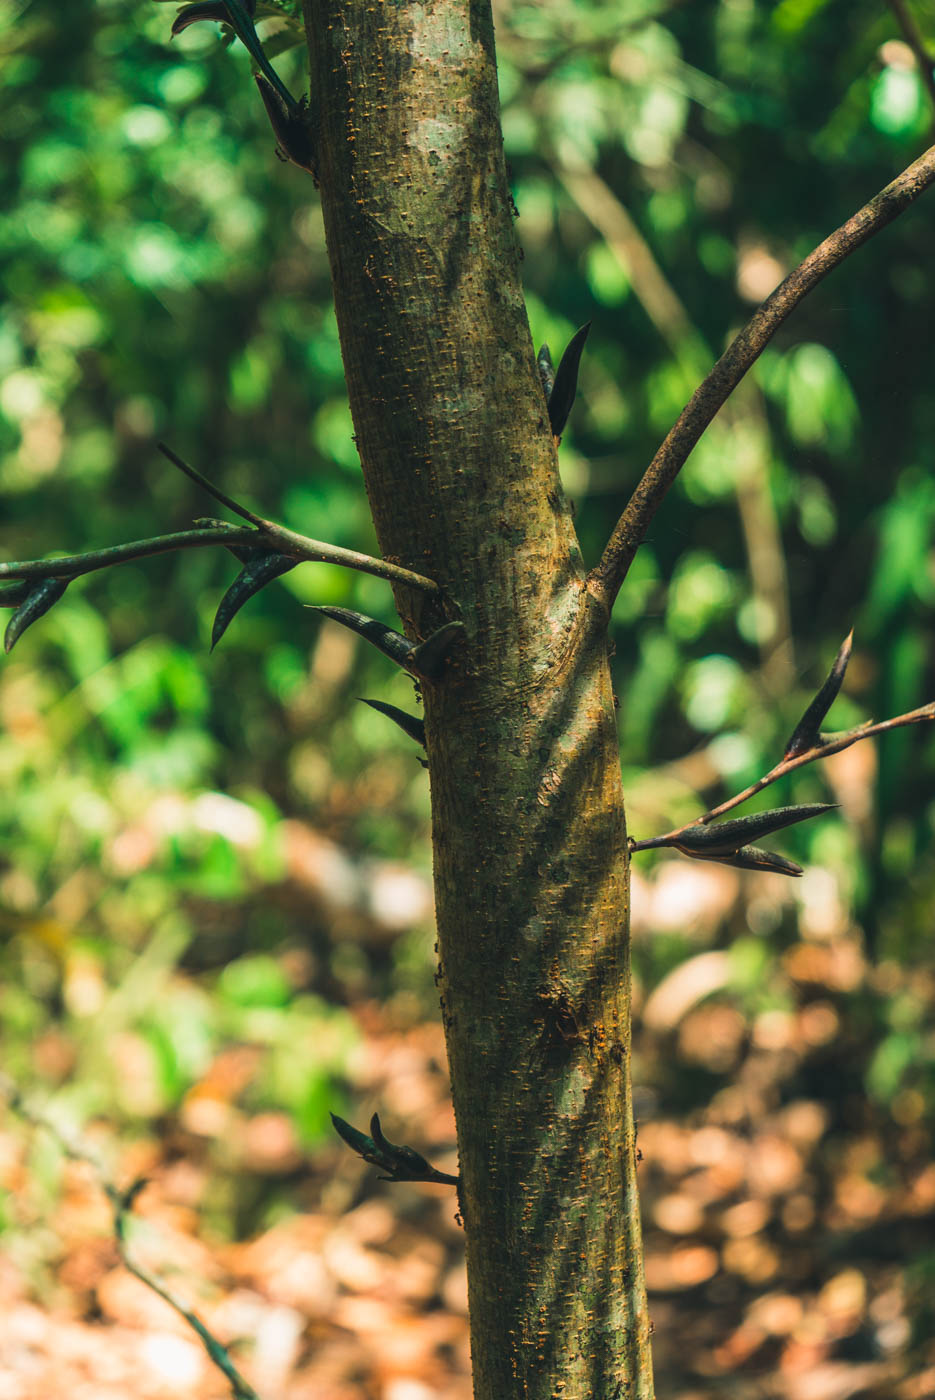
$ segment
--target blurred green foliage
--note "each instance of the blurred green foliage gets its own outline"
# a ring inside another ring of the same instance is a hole
[[[411,686],[386,663],[303,613],[303,602],[346,604],[393,622],[390,590],[376,579],[306,564],[254,598],[210,657],[206,645],[214,609],[236,566],[221,554],[193,552],[108,571],[76,584],[0,669],[0,766],[9,796],[0,815],[0,1033],[9,1070],[62,1087],[79,1112],[148,1120],[176,1111],[222,1045],[243,1040],[262,1046],[264,1067],[251,1092],[290,1111],[303,1143],[318,1137],[356,1034],[346,1007],[364,984],[405,1006],[431,1006],[431,931],[417,920],[395,946],[340,940],[313,902],[290,893],[283,819],[323,832],[354,859],[403,857],[428,871],[428,788],[411,743],[353,697],[367,693],[411,709]],[[138,0],[8,0],[0,14],[9,186],[0,225],[0,550],[6,559],[82,549],[182,527],[213,506],[153,450],[159,436],[245,502],[297,529],[359,550],[375,547],[348,413],[319,207],[311,181],[277,159],[244,51],[201,24],[168,41],[172,9]],[[788,268],[916,155],[932,119],[913,62],[886,9],[868,0],[721,0],[709,5],[502,0],[497,15],[503,119],[534,338],[559,352],[579,324],[594,321],[561,457],[586,559],[595,561],[631,488],[710,359]],[[908,710],[933,695],[932,397],[931,194],[822,284],[776,338],[733,408],[698,448],[656,521],[615,609],[616,674],[631,824],[638,837],[691,815],[769,768],[851,624],[858,625],[855,656],[832,725]],[[904,729],[880,744],[870,812],[848,817],[785,832],[782,850],[826,863],[874,953],[907,973],[928,959],[935,885],[932,734]],[[870,998],[864,1086],[883,1105],[908,1086],[935,1102],[935,1051],[924,998],[898,979]],[[794,913],[786,908],[756,942],[736,926],[738,998],[776,987]],[[663,938],[638,950],[640,977],[651,987],[689,950],[690,940]],[[824,797],[827,776],[809,768],[761,798],[762,806]],[[276,66],[297,96],[306,88],[301,47],[287,50]],[[704,782],[678,763],[689,752],[708,756]]]

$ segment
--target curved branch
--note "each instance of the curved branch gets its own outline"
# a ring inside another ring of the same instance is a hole
[[[764,679],[781,690],[791,686],[793,666],[788,580],[779,529],[768,481],[765,415],[758,392],[749,385],[746,402],[737,397],[728,400],[716,427],[722,439],[736,433],[736,463],[733,486],[748,562],[753,599],[762,599],[774,620],[771,633],[758,638]],[[667,344],[690,386],[703,376],[712,354],[632,217],[602,177],[582,163],[574,167],[555,158],[554,172],[569,194],[615,254],[647,316]]]
[[[51,559],[0,563],[0,582],[7,579],[69,579],[126,562],[172,551],[215,545],[272,550],[292,557],[298,562],[328,562],[373,575],[427,594],[437,594],[441,591],[435,582],[394,563],[303,536],[271,521],[261,520],[257,527],[228,525],[220,521],[201,528],[167,534],[78,554]],[[5,602],[0,593],[0,607]]]
[[[819,245],[766,299],[697,389],[658,450],[617,523],[598,566],[593,570],[588,583],[609,609],[654,516],[685,461],[711,421],[790,312],[833,269],[912,204],[935,179],[935,145]]]

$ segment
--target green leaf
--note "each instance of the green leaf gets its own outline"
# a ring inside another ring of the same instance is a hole
[[[292,998],[292,987],[280,964],[273,957],[262,955],[242,957],[228,964],[220,974],[217,985],[219,994],[232,1005],[241,1008],[266,1008],[275,1009],[287,1007]]]

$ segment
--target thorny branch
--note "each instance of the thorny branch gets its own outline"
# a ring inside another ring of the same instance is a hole
[[[170,551],[216,544],[269,549],[294,557],[297,561],[330,562],[407,586],[423,593],[438,594],[440,590],[434,581],[392,562],[307,537],[247,510],[222,493],[169,449],[161,445],[161,450],[173,463],[222,503],[251,523],[252,528],[234,526],[220,521],[207,522],[202,528],[169,534],[49,560],[0,562],[0,579],[72,578],[113,565]]]
[[[212,646],[239,606],[269,579],[301,562],[329,562],[385,579],[423,593],[437,595],[440,591],[436,582],[392,562],[306,537],[253,513],[229,497],[162,443],[158,445],[165,456],[180,470],[249,524],[238,526],[216,519],[196,519],[194,528],[53,559],[0,562],[0,582],[17,580],[19,585],[0,591],[0,606],[17,609],[6,632],[5,647],[8,652],[24,630],[60,598],[71,579],[115,565],[171,551],[219,545],[227,548],[256,573],[257,564],[275,557],[280,565],[249,581],[219,630],[216,623]]]
[[[590,576],[591,589],[610,607],[661,503],[706,428],[791,311],[830,272],[866,241],[896,218],[935,181],[935,149],[934,145],[809,254],[761,305],[702,382],[657,451],[615,527],[601,560]]]
[[[88,1150],[69,1141],[51,1120],[37,1113],[26,1104],[17,1086],[5,1075],[0,1074],[0,1088],[11,1108],[26,1122],[49,1133],[67,1158],[91,1167],[112,1209],[114,1237],[119,1257],[125,1268],[173,1309],[197,1335],[211,1361],[224,1375],[230,1385],[234,1400],[260,1400],[260,1396],[236,1368],[227,1350],[189,1306],[154,1274],[137,1262],[129,1251],[127,1236],[127,1226],[135,1199],[146,1184],[145,1178],[137,1180],[122,1192],[110,1181],[101,1165]]]
[[[670,846],[691,857],[772,870],[791,875],[802,874],[801,868],[784,858],[745,845],[746,840],[829,810],[826,804],[777,809],[716,826],[712,823],[783,777],[812,762],[842,751],[855,743],[898,728],[935,720],[935,701],[904,714],[879,722],[868,721],[845,731],[825,734],[819,728],[841,687],[851,653],[853,633],[849,634],[840,648],[830,672],[785,745],[783,756],[767,773],[740,792],[687,823],[661,835],[640,841],[629,838],[630,853]],[[756,858],[737,861],[746,851],[756,851]]]

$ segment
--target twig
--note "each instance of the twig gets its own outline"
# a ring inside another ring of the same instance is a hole
[[[833,269],[912,204],[935,179],[935,146],[932,147],[818,246],[761,305],[693,395],[655,455],[613,531],[602,558],[590,576],[589,585],[609,609],[658,508],[701,435],[774,334],[798,303]]]
[[[219,544],[229,549],[245,567],[221,600],[212,631],[212,650],[241,606],[267,583],[304,561],[328,561],[427,593],[439,594],[438,584],[403,567],[364,554],[304,537],[256,514],[236,502],[161,442],[158,447],[170,462],[222,504],[249,522],[249,528],[214,519],[195,520],[195,529],[49,560],[16,561],[0,564],[0,579],[19,579],[19,585],[0,591],[0,606],[15,609],[4,634],[4,651],[9,652],[23,632],[54,605],[63,595],[71,578],[124,562],[174,550]],[[431,637],[420,650],[430,649]],[[400,642],[414,648],[404,637]],[[446,634],[443,627],[435,636]]]
[[[125,1268],[173,1309],[197,1335],[212,1363],[222,1372],[229,1383],[234,1400],[260,1400],[259,1395],[236,1368],[227,1350],[200,1319],[196,1313],[154,1274],[134,1260],[129,1251],[126,1235],[127,1225],[135,1198],[146,1183],[145,1179],[137,1179],[127,1190],[119,1191],[108,1178],[102,1166],[88,1150],[69,1141],[53,1123],[27,1106],[15,1084],[6,1075],[0,1075],[0,1088],[14,1111],[33,1127],[43,1129],[49,1133],[67,1158],[91,1167],[112,1208],[114,1236],[119,1257]]]
[[[652,848],[661,844],[674,844],[675,838],[694,827],[711,823],[775,782],[809,763],[842,751],[858,741],[905,726],[935,720],[935,702],[930,702],[916,710],[881,722],[870,721],[846,731],[825,736],[809,749],[791,758],[784,759],[762,777],[737,794],[689,822],[660,836],[643,841],[630,840],[629,847],[631,852]]]
[[[224,493],[195,468],[186,462],[164,443],[158,442],[157,448],[175,467],[197,484],[220,503],[255,526],[260,527],[266,523],[263,518],[255,514]]]
[[[839,734],[822,734],[822,722],[840,691],[854,644],[854,632],[851,628],[840,647],[829,672],[782,749],[781,761],[749,787],[683,825],[643,841],[630,840],[630,851],[647,851],[669,846],[697,860],[712,860],[742,867],[774,869],[785,875],[802,875],[802,865],[746,844],[750,837],[763,836],[829,811],[825,803],[781,808],[712,825],[718,818],[793,771],[871,736],[927,720],[935,720],[935,701],[875,725],[871,719]]]
[[[15,579],[72,578],[126,562],[172,551],[218,544],[249,546],[256,543],[257,531],[252,528],[223,525],[219,522],[212,526],[168,534],[53,559],[0,562],[0,580]]]
[[[766,447],[767,427],[760,397],[754,386],[748,383],[746,397],[734,396],[727,400],[719,421],[711,426],[724,441],[724,453],[735,456],[734,490],[745,546],[754,601],[762,601],[774,622],[772,632],[759,638],[764,680],[779,690],[791,685],[793,665],[787,574],[776,515],[769,486]],[[599,174],[583,165],[573,166],[556,158],[553,163],[557,178],[614,252],[646,314],[672,352],[689,386],[702,377],[712,357],[710,350],[663,271],[629,211]]]
[[[440,588],[434,581],[388,561],[306,537],[275,523],[256,517],[261,522],[255,527],[225,525],[222,521],[202,528],[173,533],[58,558],[0,563],[0,580],[13,579],[73,578],[122,563],[176,550],[218,545],[265,549],[289,555],[298,561],[328,562],[382,578],[427,594],[439,594]]]
[[[934,109],[935,107],[935,55],[929,51],[923,35],[908,5],[905,0],[889,0],[889,4],[903,34],[905,41],[912,51],[918,65],[922,81],[926,88]]]

